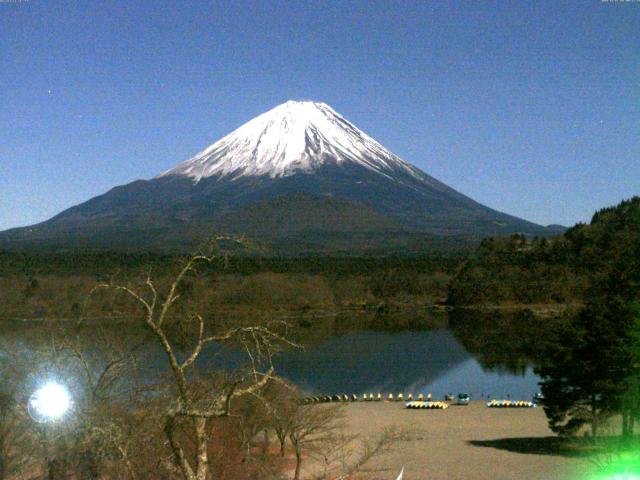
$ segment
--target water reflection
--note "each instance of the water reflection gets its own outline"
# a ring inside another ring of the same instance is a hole
[[[554,327],[558,319],[537,317],[530,310],[523,310],[515,312],[458,310],[450,312],[448,319],[448,325],[462,345],[469,351],[484,369],[498,373],[524,376],[531,370],[531,366],[544,354],[542,341]]]
[[[290,379],[310,393],[354,393],[403,392],[408,393],[431,392],[437,399],[447,393],[468,392],[475,398],[505,396],[528,398],[538,391],[538,378],[529,366],[517,373],[504,370],[486,369],[469,353],[450,330],[395,332],[359,332],[336,338],[331,338],[302,352],[288,352],[276,358],[276,366],[281,375]]]
[[[531,369],[540,353],[538,341],[553,322],[548,319],[540,320],[527,313],[503,314],[462,311],[445,314],[422,312],[390,314],[348,313],[335,317],[303,319],[305,327],[298,330],[298,340],[307,345],[304,350],[292,350],[278,354],[275,363],[278,373],[294,382],[309,393],[357,393],[400,392],[411,393],[430,392],[438,399],[446,393],[468,392],[476,399],[503,397],[529,398],[538,391],[538,378]],[[242,365],[245,355],[231,348],[211,348],[203,352],[199,366],[206,370],[216,368],[232,369]],[[143,341],[137,345],[146,367],[158,373],[167,366],[163,353],[153,341]],[[12,337],[22,344],[24,340],[34,337],[36,326],[1,334],[3,338]]]
[[[444,330],[405,332],[399,333],[363,331],[329,339],[304,351],[288,352],[279,356],[276,360],[276,367],[281,374],[310,392],[324,392],[331,393],[346,392],[350,393],[381,392],[400,392],[412,386],[416,388],[429,384],[466,361],[471,357],[458,342],[450,331]]]

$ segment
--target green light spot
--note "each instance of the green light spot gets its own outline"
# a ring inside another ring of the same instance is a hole
[[[640,456],[635,453],[619,453],[609,457],[598,463],[600,464],[594,480],[640,480]]]

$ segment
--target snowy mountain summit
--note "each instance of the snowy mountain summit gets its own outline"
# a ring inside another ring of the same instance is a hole
[[[279,255],[367,254],[425,252],[443,245],[467,245],[484,237],[518,233],[548,237],[557,232],[484,206],[396,156],[324,103],[290,100],[251,120],[190,159],[151,179],[132,181],[66,210],[45,222],[0,233],[0,249],[5,248],[98,248],[127,250],[190,251],[207,239],[222,233],[257,239],[264,251]]]
[[[391,176],[399,170],[421,179],[420,171],[400,159],[343,117],[327,104],[308,101],[288,101],[251,120],[190,159],[163,173],[158,177],[173,176],[187,176],[197,181],[210,177],[229,177],[233,179],[245,176],[268,176],[272,178],[286,177],[299,172],[309,173],[321,166],[331,163],[339,165],[349,161],[385,176]]]

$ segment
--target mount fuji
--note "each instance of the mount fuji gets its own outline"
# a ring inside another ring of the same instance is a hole
[[[69,209],[42,223],[0,233],[0,246],[9,249],[28,248],[64,249],[68,248],[141,250],[145,249],[178,250],[190,249],[209,236],[221,233],[243,235],[257,240],[270,251],[278,254],[344,252],[416,251],[441,243],[478,240],[482,237],[515,233],[544,236],[561,233],[556,229],[543,227],[484,206],[451,188],[395,155],[324,103],[289,101],[251,120],[191,158],[149,180],[140,180],[118,187]]]

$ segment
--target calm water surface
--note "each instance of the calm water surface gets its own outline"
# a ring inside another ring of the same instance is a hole
[[[374,318],[375,322],[339,318],[312,324],[304,335],[311,338],[304,350],[290,350],[278,354],[274,361],[278,373],[298,385],[308,394],[414,393],[432,393],[435,399],[449,393],[467,392],[474,398],[510,398],[529,399],[539,390],[537,377],[527,356],[526,346],[532,342],[521,332],[531,332],[531,321],[503,317],[497,325],[495,318],[479,318],[466,313],[454,319],[445,316],[434,323],[430,318],[417,329],[413,323],[398,328],[395,320],[388,324],[388,318]],[[206,368],[233,368],[245,361],[240,351],[224,348],[215,352],[204,350],[199,365]],[[144,356],[150,368],[158,370],[166,367],[165,354],[151,342],[144,350]],[[0,337],[14,336],[24,347],[26,339],[33,336],[35,327],[4,330]]]
[[[492,398],[509,396],[528,399],[538,391],[538,379],[531,366],[526,366],[523,372],[514,373],[504,369],[485,369],[464,347],[450,330],[431,330],[394,333],[364,331],[331,338],[302,352],[288,352],[279,356],[276,361],[276,367],[280,374],[296,383],[309,393],[372,393],[385,392],[424,393],[431,392],[436,399],[447,393],[466,392],[479,399],[490,394]]]
[[[530,399],[540,388],[525,346],[533,340],[521,333],[529,327],[528,321],[503,315],[497,325],[494,316],[479,316],[465,312],[450,322],[445,314],[441,321],[426,321],[427,328],[396,330],[387,326],[381,330],[378,321],[376,330],[369,329],[366,322],[347,328],[335,328],[302,350],[287,351],[278,355],[274,362],[278,373],[301,387],[309,394],[418,393],[431,392],[437,399],[448,393],[466,392],[478,399],[490,397]],[[217,367],[237,363],[234,355],[228,353],[218,357],[214,363]]]

